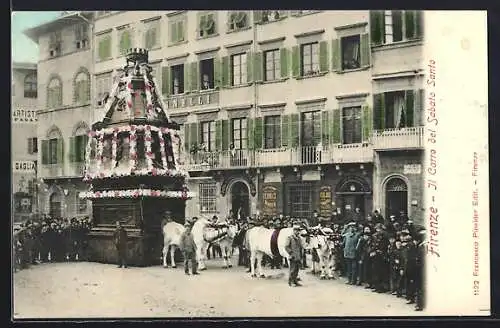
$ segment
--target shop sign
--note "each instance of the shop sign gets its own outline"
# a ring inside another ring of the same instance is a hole
[[[332,211],[332,188],[329,186],[324,186],[320,188],[319,199],[319,214],[322,216],[328,217],[331,215]]]
[[[18,109],[16,109],[12,111],[12,116],[13,114],[12,121],[14,123],[29,123],[36,124],[38,120],[36,110]]]
[[[265,186],[263,189],[263,211],[265,215],[277,215],[277,197],[278,191],[276,187],[272,186]]]
[[[404,174],[421,174],[421,164],[406,164],[408,165],[404,165]]]
[[[14,161],[13,163],[13,167],[14,173],[35,173],[36,171],[36,165],[34,161]]]

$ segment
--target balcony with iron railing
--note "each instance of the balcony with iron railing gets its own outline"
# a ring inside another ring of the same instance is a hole
[[[41,165],[40,172],[40,178],[53,178],[62,177],[64,174],[64,166],[61,162],[57,164],[45,164]]]
[[[85,172],[85,163],[83,162],[73,162],[68,164],[68,171],[66,175],[69,177],[83,177]]]
[[[198,151],[200,152],[190,154],[184,168],[190,171],[204,171],[214,169],[229,169],[246,168],[254,165],[254,156],[253,151],[244,149],[240,150],[231,150],[208,152],[210,151]]]
[[[372,139],[373,144],[373,148],[377,151],[399,150],[406,149],[423,149],[425,145],[424,142],[424,127],[420,126],[421,127],[411,127],[390,129],[378,130],[374,131]]]

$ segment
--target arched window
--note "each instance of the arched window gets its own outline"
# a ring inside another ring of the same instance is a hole
[[[37,96],[37,78],[36,74],[32,73],[33,74],[29,74],[25,77],[24,84],[24,97],[27,98],[36,98]]]
[[[393,215],[398,216],[402,212],[408,215],[408,187],[405,181],[398,177],[392,177],[386,184],[385,190],[386,204],[386,217]]]
[[[88,103],[90,100],[90,80],[88,72],[84,71],[80,71],[76,76],[74,82],[74,102],[79,103]]]
[[[61,106],[62,104],[62,84],[60,78],[56,77],[54,77],[49,81],[47,91],[47,104],[49,108],[54,107]]]

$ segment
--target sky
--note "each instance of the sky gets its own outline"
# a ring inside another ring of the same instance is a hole
[[[11,29],[12,51],[12,60],[18,62],[29,62],[36,63],[38,60],[38,45],[22,33],[23,31],[29,28],[42,24],[55,18],[62,13],[59,11],[18,11],[16,12],[12,12]]]

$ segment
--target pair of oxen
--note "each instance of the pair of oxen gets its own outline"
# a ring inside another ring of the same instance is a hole
[[[271,257],[280,256],[288,259],[289,255],[285,248],[287,238],[293,234],[293,228],[269,229],[261,226],[257,226],[246,229],[239,229],[237,225],[231,223],[215,224],[206,218],[199,218],[192,225],[191,231],[197,248],[196,254],[199,270],[205,270],[207,249],[211,245],[218,245],[221,250],[224,263],[223,268],[232,268],[232,261],[233,249],[238,246],[244,246],[250,253],[251,273],[252,277],[265,277],[262,268],[262,260],[265,254]],[[334,279],[335,266],[338,248],[333,237],[333,231],[328,228],[301,226],[300,238],[304,248],[312,253],[313,274],[319,270],[321,279]],[[163,266],[167,268],[167,257],[169,253],[172,267],[176,267],[174,255],[180,243],[180,238],[185,229],[184,225],[174,222],[167,222],[162,229],[164,238],[163,257]]]

